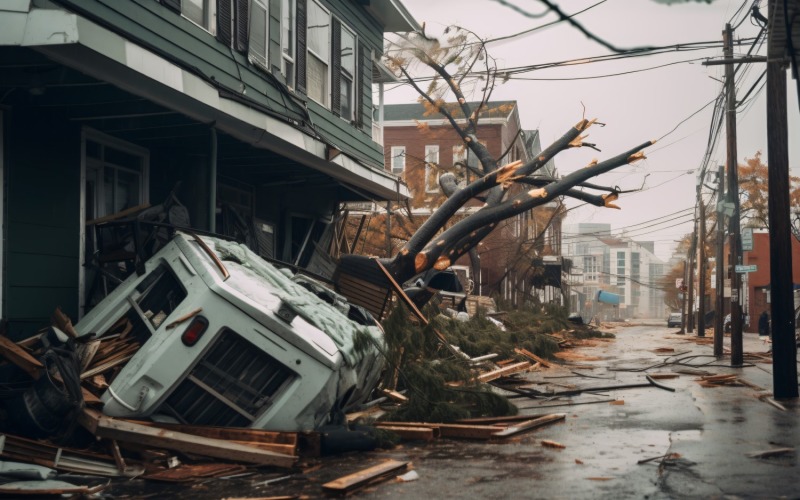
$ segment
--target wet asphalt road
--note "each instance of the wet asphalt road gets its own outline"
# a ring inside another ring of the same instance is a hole
[[[370,466],[389,458],[411,462],[420,479],[404,483],[388,481],[355,493],[354,498],[534,498],[555,499],[608,498],[800,498],[800,473],[796,451],[773,458],[751,458],[747,454],[779,447],[799,447],[800,441],[797,425],[800,408],[796,401],[783,402],[786,412],[756,398],[760,392],[750,386],[702,388],[694,376],[682,374],[677,378],[659,381],[676,389],[670,392],[653,387],[610,391],[566,397],[551,401],[515,399],[523,414],[567,413],[566,420],[500,443],[441,440],[430,443],[407,443],[388,451],[353,453],[311,462],[301,471],[262,472],[242,478],[216,479],[190,485],[157,485],[136,480],[112,486],[108,493],[115,497],[192,498],[262,497],[301,494],[311,498],[322,498],[322,483]],[[616,337],[572,350],[599,360],[573,360],[568,364],[528,374],[533,388],[558,390],[645,382],[644,373],[669,373],[686,368],[702,369],[715,374],[734,373],[770,393],[772,385],[771,364],[758,363],[742,368],[731,368],[729,358],[713,359],[711,345],[699,345],[659,324],[617,328]],[[753,334],[745,334],[745,353],[767,351],[767,347]],[[543,438],[563,444],[565,449],[543,447]],[[674,453],[670,459],[637,462]],[[672,348],[673,352],[655,352],[659,348]],[[608,400],[625,402],[611,405]]]

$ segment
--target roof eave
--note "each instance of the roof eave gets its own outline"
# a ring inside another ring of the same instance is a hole
[[[363,0],[365,9],[383,25],[384,32],[404,32],[421,31],[421,26],[399,0]]]

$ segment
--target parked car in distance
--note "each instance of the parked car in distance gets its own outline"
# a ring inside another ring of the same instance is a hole
[[[675,313],[670,313],[667,320],[667,326],[668,328],[681,326],[681,313],[677,312]]]

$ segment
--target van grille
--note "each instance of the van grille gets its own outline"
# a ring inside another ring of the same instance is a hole
[[[214,344],[167,400],[164,409],[184,423],[196,425],[206,425],[248,427],[269,406],[273,400],[294,377],[294,373],[268,354],[231,330],[226,329],[217,337]]]

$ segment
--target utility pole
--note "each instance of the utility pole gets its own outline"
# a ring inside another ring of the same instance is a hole
[[[685,259],[683,262],[683,271],[684,285],[680,288],[681,296],[681,328],[678,334],[685,334],[686,330],[686,322],[687,318],[686,313],[686,297],[687,293],[685,289],[688,280],[687,277],[687,263]]]
[[[689,251],[688,259],[689,261],[687,272],[688,278],[688,302],[687,333],[692,333],[694,328],[694,272],[697,238],[697,222],[695,222],[694,232],[692,234],[692,239]]]
[[[725,225],[724,202],[725,182],[724,166],[720,165],[718,168],[717,224],[716,251],[716,295],[714,337],[714,356],[719,357],[723,356],[724,320],[724,280],[725,282],[723,258],[724,260],[724,245]]]
[[[698,193],[699,215],[699,244],[698,267],[698,304],[697,333],[698,337],[705,337],[705,275],[706,265],[705,244],[706,234],[705,211],[705,205],[702,199],[702,182],[705,171],[701,171],[701,176],[699,180],[697,189]]]
[[[787,132],[786,75],[781,62],[767,62],[767,128],[768,150],[768,214],[770,226],[769,238],[770,244],[770,277],[773,350],[773,393],[775,398],[798,398],[797,352],[795,337],[795,321],[793,309],[793,294],[791,237]]]
[[[741,304],[741,282],[739,274],[735,272],[735,266],[740,263],[740,224],[738,178],[737,142],[736,129],[736,100],[733,61],[725,64],[725,84],[727,97],[726,112],[727,164],[728,172],[728,197],[735,207],[729,225],[729,265],[731,285],[731,366],[741,366],[743,361],[742,311]],[[726,24],[723,34],[724,50],[724,57],[730,61],[733,57],[733,31],[730,24]]]

